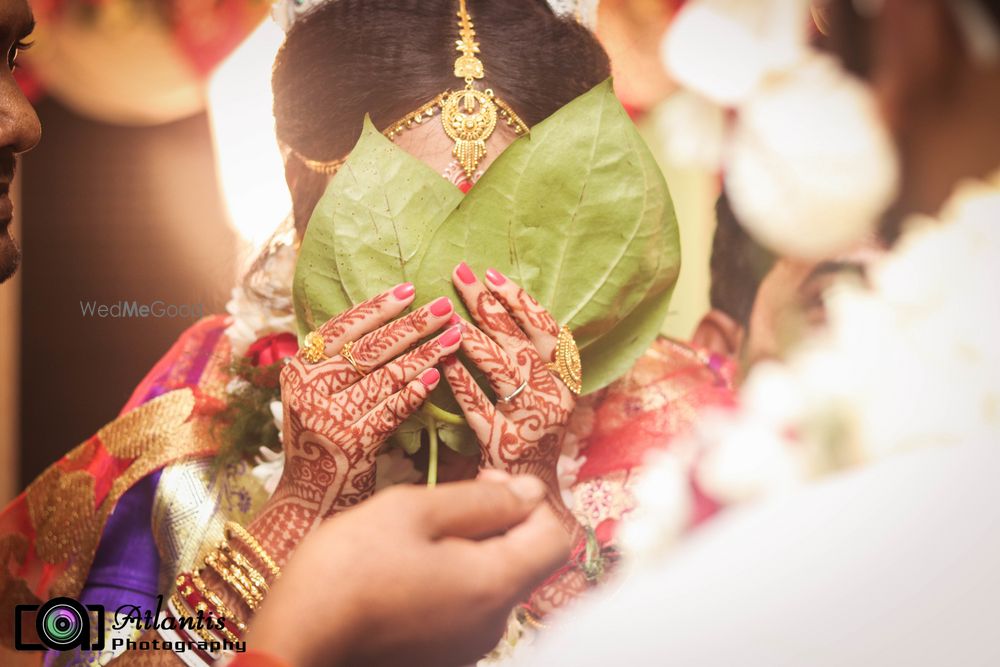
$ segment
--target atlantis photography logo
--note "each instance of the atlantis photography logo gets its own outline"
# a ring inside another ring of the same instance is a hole
[[[47,650],[65,651],[77,648],[83,650],[102,650],[105,644],[104,627],[104,607],[100,605],[84,605],[76,600],[68,597],[56,597],[40,605],[16,605],[15,610],[15,649],[20,650]],[[34,614],[33,634],[37,636],[38,642],[25,641],[26,636],[31,637],[31,626],[24,627],[25,618]],[[92,621],[97,634],[92,641]],[[91,612],[97,617],[92,619]]]
[[[215,631],[228,630],[224,616],[207,615],[201,608],[195,613],[185,613],[175,608],[172,602],[164,607],[163,595],[156,596],[156,609],[144,609],[132,604],[125,604],[110,612],[108,629],[111,634],[109,650],[114,654],[129,650],[163,650],[181,654],[192,651],[211,656],[227,652],[236,653],[246,651],[246,642],[235,637],[230,630],[227,639],[214,635]],[[101,605],[86,605],[69,597],[56,597],[40,605],[16,605],[15,610],[14,631],[15,649],[22,651],[104,651],[106,647],[105,607]],[[143,636],[153,629],[158,635],[150,639]]]

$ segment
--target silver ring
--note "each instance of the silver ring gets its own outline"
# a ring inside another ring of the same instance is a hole
[[[502,403],[507,404],[509,403],[526,389],[528,385],[528,381],[523,381],[511,394],[503,398],[498,399],[498,403]]]

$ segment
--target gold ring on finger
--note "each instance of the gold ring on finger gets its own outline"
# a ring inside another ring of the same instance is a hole
[[[308,363],[315,364],[325,360],[329,358],[325,351],[326,346],[326,342],[320,331],[314,330],[309,333],[304,337],[301,352],[302,359]]]
[[[557,375],[573,394],[580,395],[582,388],[582,365],[579,350],[572,333],[568,327],[563,326],[560,330],[557,340],[556,348],[554,352],[554,361],[547,365],[548,369]]]
[[[363,376],[368,375],[360,366],[353,355],[353,349],[355,345],[355,341],[349,341],[340,349],[340,354],[352,367],[359,375]]]

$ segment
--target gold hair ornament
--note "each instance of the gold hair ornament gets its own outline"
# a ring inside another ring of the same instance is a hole
[[[458,24],[460,29],[460,39],[456,41],[456,49],[461,53],[454,63],[454,75],[465,81],[465,87],[457,91],[445,91],[384,130],[383,135],[393,142],[403,132],[428,121],[440,113],[443,130],[455,143],[452,154],[460,163],[468,178],[472,180],[480,162],[486,155],[486,143],[493,133],[499,120],[503,120],[518,136],[528,132],[529,128],[513,109],[490,89],[482,91],[475,87],[475,81],[485,78],[485,67],[477,55],[480,51],[473,23],[467,9],[466,0],[459,0]],[[313,160],[289,148],[290,152],[311,170],[324,175],[332,175],[346,162],[345,158],[328,161]]]
[[[462,165],[467,175],[471,179],[480,161],[486,155],[486,142],[495,129],[498,117],[498,110],[492,90],[480,91],[475,86],[475,81],[485,78],[485,67],[477,55],[480,51],[473,23],[466,7],[466,0],[459,0],[459,19],[460,37],[455,46],[461,54],[454,63],[454,76],[465,80],[465,89],[446,94],[441,104],[442,125],[446,133],[455,143],[453,155]]]

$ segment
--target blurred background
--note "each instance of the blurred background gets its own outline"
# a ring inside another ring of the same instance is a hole
[[[252,252],[282,220],[289,208],[270,110],[269,67],[283,36],[263,0],[43,0],[32,3],[38,25],[31,49],[18,60],[18,77],[36,106],[44,130],[41,144],[21,160],[15,195],[17,232],[25,257],[19,276],[0,287],[0,495],[3,502],[60,456],[114,418],[140,379],[193,319],[187,318],[102,318],[84,313],[89,303],[160,302],[210,314],[223,311],[229,291]],[[598,33],[611,56],[619,95],[656,154],[662,144],[660,117],[673,89],[661,62],[661,41],[679,2],[675,0],[605,0],[599,5]],[[707,307],[707,261],[714,224],[711,211],[718,188],[715,175],[677,167],[662,159],[682,230],[684,266],[664,332],[684,339]]]

